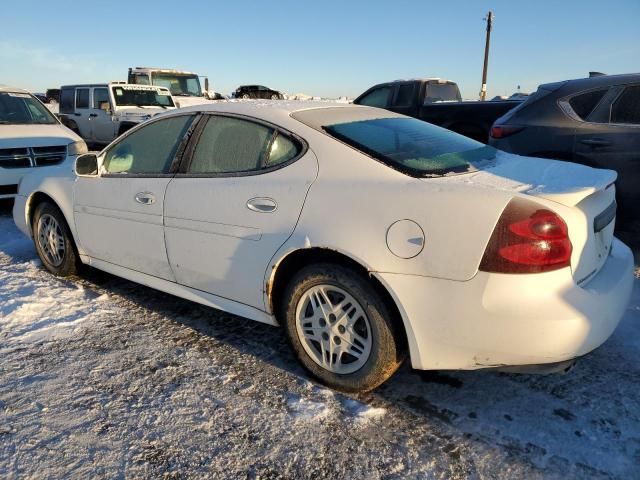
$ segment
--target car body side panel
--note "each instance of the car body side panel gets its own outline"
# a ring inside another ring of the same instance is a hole
[[[467,280],[475,275],[487,242],[502,211],[512,196],[512,192],[486,188],[477,188],[460,182],[453,184],[437,178],[427,181],[405,175],[317,131],[311,131],[306,137],[320,161],[318,179],[311,187],[294,237],[305,239],[303,244],[349,252],[371,271],[431,276],[456,280]],[[424,250],[418,255],[408,260],[392,254],[387,245],[387,231],[392,224],[405,218],[416,222],[424,232]]]

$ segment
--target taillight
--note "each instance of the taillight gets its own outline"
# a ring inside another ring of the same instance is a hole
[[[525,128],[519,126],[497,125],[493,125],[490,131],[490,135],[492,138],[499,139],[504,138],[519,132]]]
[[[513,199],[504,210],[493,232],[480,265],[479,269],[486,272],[503,273],[536,273],[554,270],[570,266],[572,247],[568,234],[567,224],[556,213],[542,208],[533,202],[521,199]]]

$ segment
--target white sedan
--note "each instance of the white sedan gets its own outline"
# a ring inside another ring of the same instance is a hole
[[[510,155],[427,123],[379,109],[352,105],[273,102],[230,102],[189,108],[161,115],[120,137],[96,156],[88,153],[77,160],[74,172],[30,176],[23,181],[14,208],[15,223],[30,236],[45,267],[56,275],[72,275],[82,263],[178,296],[262,322],[282,325],[298,358],[313,376],[330,386],[345,391],[367,391],[390,377],[408,354],[415,369],[476,369],[501,366],[561,365],[598,347],[613,333],[626,307],[634,281],[631,250],[614,237],[616,172],[572,164]]]

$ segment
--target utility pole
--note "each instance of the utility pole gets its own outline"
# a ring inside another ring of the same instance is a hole
[[[486,33],[486,40],[484,58],[484,62],[482,80],[482,85],[480,95],[480,101],[486,101],[487,85],[487,77],[488,61],[490,42],[490,37],[492,28],[493,18],[493,14],[490,10],[484,20],[487,22]]]

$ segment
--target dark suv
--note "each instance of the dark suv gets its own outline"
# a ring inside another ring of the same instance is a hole
[[[235,92],[235,98],[252,99],[270,99],[274,100],[281,99],[285,99],[282,93],[264,86],[256,85],[245,85],[237,88]]]
[[[594,167],[617,170],[618,226],[625,230],[640,232],[640,74],[605,75],[541,85],[538,90],[520,105],[496,120],[491,130],[490,144],[499,149],[516,154],[572,161]]]

